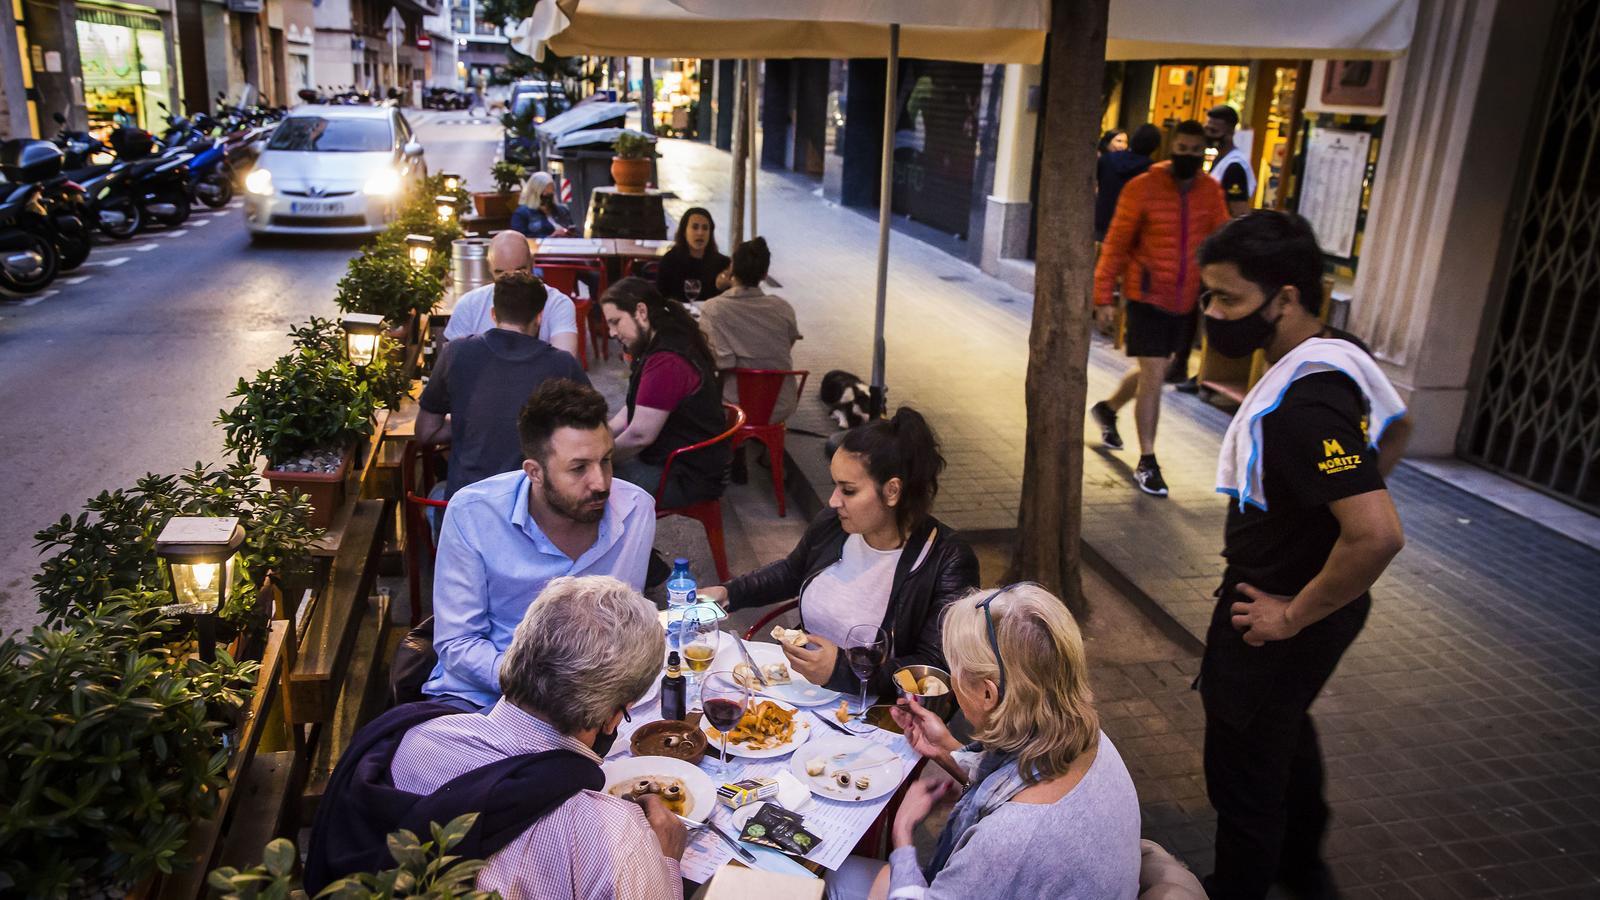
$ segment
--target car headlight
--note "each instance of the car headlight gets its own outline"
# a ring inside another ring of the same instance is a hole
[[[250,193],[264,196],[271,195],[273,191],[272,178],[270,170],[257,168],[251,171],[245,179],[245,187]]]
[[[384,169],[375,173],[366,180],[363,189],[365,194],[375,196],[390,196],[398,193],[401,186],[401,178],[399,173],[393,169]]]

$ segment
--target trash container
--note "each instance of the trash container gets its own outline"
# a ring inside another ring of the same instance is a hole
[[[560,155],[561,168],[573,185],[573,200],[570,208],[574,221],[589,221],[593,216],[590,207],[596,190],[612,186],[611,165],[614,154],[613,145],[625,128],[598,128],[572,132],[555,142],[554,151]],[[590,237],[635,237],[646,239],[645,235],[596,234],[585,232]],[[653,184],[658,183],[656,161],[652,157],[649,181]]]

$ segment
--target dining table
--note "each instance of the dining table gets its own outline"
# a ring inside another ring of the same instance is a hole
[[[913,776],[920,757],[902,734],[857,721],[850,728],[860,739],[889,749],[901,762],[901,774],[894,788],[871,800],[851,801],[828,798],[813,791],[809,804],[798,810],[804,817],[804,827],[822,840],[804,859],[828,871],[838,868],[885,810],[906,780]],[[781,772],[789,772],[794,754],[804,754],[806,745],[839,733],[822,718],[832,719],[838,704],[801,707],[796,715],[810,718],[809,736],[793,752],[774,758],[750,758],[729,754],[725,772],[719,773],[719,744],[713,739],[698,766],[717,785],[758,777],[776,777]],[[731,846],[709,830],[692,832],[679,868],[684,879],[703,884],[736,855]],[[741,638],[730,631],[722,631],[714,661],[704,673],[683,672],[690,680],[688,695],[689,719],[698,721],[700,685],[713,674],[729,672],[744,658],[732,644]],[[653,690],[630,710],[631,719],[619,726],[618,737],[607,763],[631,757],[631,735],[643,726],[661,720],[659,690]],[[800,866],[792,857],[745,842],[739,842],[756,853],[753,867],[788,874],[808,874],[811,868]],[[707,820],[733,838],[739,835],[732,809],[718,801]],[[747,641],[746,649],[764,643],[771,649],[771,642]],[[751,697],[752,704],[764,699],[759,690]],[[674,650],[672,637],[669,632],[668,647]],[[856,698],[848,694],[853,709]]]
[[[615,258],[624,260],[661,258],[672,248],[674,242],[666,240],[643,240],[615,238],[548,237],[544,238],[528,238],[529,249],[535,257]]]

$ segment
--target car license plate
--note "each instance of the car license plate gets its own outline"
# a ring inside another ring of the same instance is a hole
[[[340,202],[326,202],[292,201],[291,206],[291,212],[297,214],[331,215],[342,214],[344,205]]]

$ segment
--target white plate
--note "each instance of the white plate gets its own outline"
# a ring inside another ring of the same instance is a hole
[[[847,802],[864,802],[877,799],[897,789],[904,775],[904,761],[888,747],[860,738],[837,734],[827,734],[808,744],[804,752],[795,754],[789,763],[792,774],[820,797]],[[864,791],[856,789],[853,784],[847,788],[840,787],[832,778],[840,768],[869,775],[870,787]],[[809,776],[806,770],[807,763],[819,756],[829,759],[823,776]],[[830,759],[837,754],[851,754],[844,760]]]
[[[715,782],[696,766],[675,758],[651,756],[647,757],[626,757],[606,762],[601,766],[607,780],[602,791],[608,793],[612,786],[641,777],[660,776],[677,778],[683,782],[692,802],[685,817],[695,821],[704,821],[714,810],[717,802]]]
[[[841,693],[816,685],[794,671],[791,666],[790,671],[791,680],[789,684],[772,685],[758,689],[761,694],[798,706],[809,707],[834,704],[842,697]],[[787,663],[787,659],[778,644],[746,642],[752,658],[761,666],[777,663]]]
[[[806,743],[810,735],[811,725],[808,716],[800,714],[798,708],[781,700],[771,699],[779,706],[796,714],[794,733],[788,742],[768,749],[752,749],[735,742],[729,741],[727,751],[729,756],[736,756],[751,759],[767,759],[780,757],[791,753],[798,747]],[[721,738],[711,736],[712,726],[702,718],[702,730],[706,732],[708,740],[707,759],[720,752]],[[752,708],[767,698],[753,697],[751,701]]]

